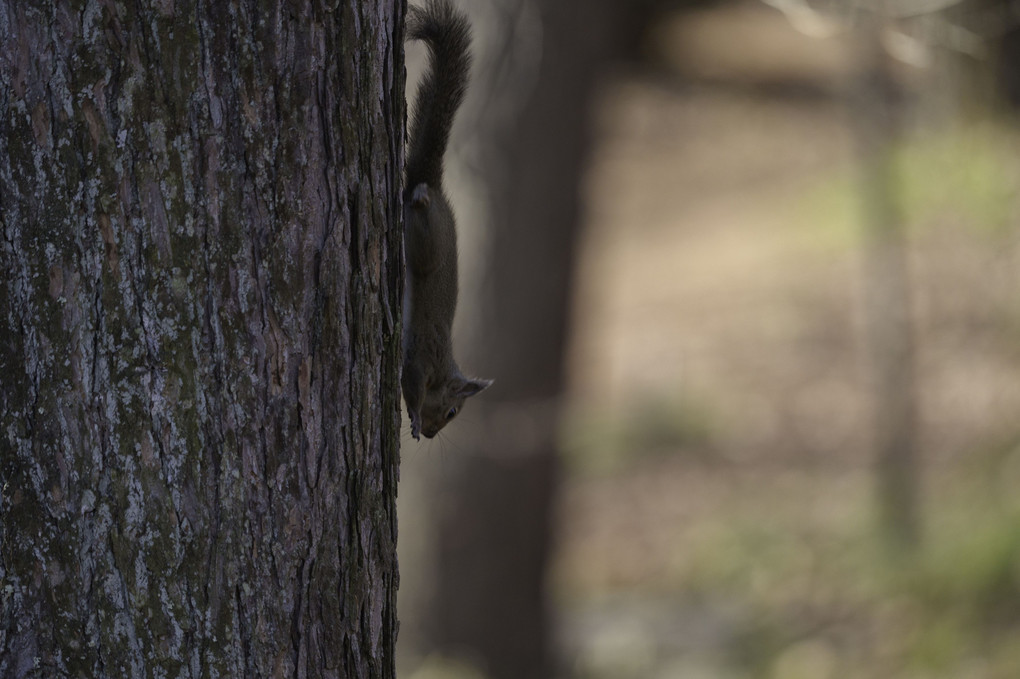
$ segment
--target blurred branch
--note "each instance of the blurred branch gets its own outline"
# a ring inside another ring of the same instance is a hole
[[[870,15],[876,15],[884,21],[880,29],[881,43],[893,58],[916,67],[925,67],[932,63],[927,51],[935,45],[976,58],[987,58],[989,54],[989,41],[1001,37],[1020,25],[1020,2],[997,2],[988,7],[974,7],[969,10],[967,25],[958,17],[950,17],[951,10],[967,6],[966,0],[860,0],[837,3],[813,3],[808,0],[760,0],[765,4],[781,12],[795,30],[812,38],[825,39],[847,34]],[[923,19],[922,37],[909,30],[908,25]]]
[[[965,0],[870,0],[870,2],[861,2],[857,3],[860,8],[875,11],[876,5],[880,11],[891,18],[900,19],[905,19],[931,15],[943,12],[953,7],[965,4]]]
[[[847,26],[831,14],[817,10],[805,0],[761,0],[766,4],[780,11],[787,19],[793,28],[810,37],[821,39],[834,37],[847,31]]]

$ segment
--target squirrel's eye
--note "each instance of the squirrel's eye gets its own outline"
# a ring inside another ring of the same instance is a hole
[[[458,412],[456,407],[452,407],[448,412],[445,419],[450,420],[456,416],[457,412]]]

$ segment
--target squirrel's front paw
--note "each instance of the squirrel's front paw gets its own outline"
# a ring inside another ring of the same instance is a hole
[[[414,208],[427,208],[430,203],[430,198],[428,186],[426,183],[421,183],[414,187],[411,196],[411,203]]]

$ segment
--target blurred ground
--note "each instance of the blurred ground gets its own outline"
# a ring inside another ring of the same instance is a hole
[[[580,677],[775,678],[1014,678],[1020,675],[1020,225],[1018,142],[1014,129],[990,116],[928,115],[922,94],[900,158],[903,206],[910,233],[918,369],[924,542],[917,556],[897,556],[886,550],[873,516],[866,361],[862,348],[860,232],[853,148],[847,112],[837,97],[785,91],[623,74],[607,89],[599,120],[600,143],[589,180],[589,230],[579,283],[568,466],[559,524],[560,547],[553,577],[567,666]]]

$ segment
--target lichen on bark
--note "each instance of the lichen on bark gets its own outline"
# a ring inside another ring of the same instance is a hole
[[[89,677],[392,677],[396,587],[395,518],[398,431],[399,193],[403,127],[402,8],[391,3],[156,2],[147,7],[118,1],[0,2],[0,529],[0,676]]]

